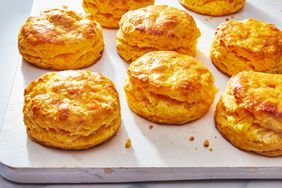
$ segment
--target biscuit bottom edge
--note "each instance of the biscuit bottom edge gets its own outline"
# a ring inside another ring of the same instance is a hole
[[[254,122],[254,116],[249,112],[245,110],[237,110],[233,112],[228,112],[228,109],[223,103],[221,98],[217,105],[214,117],[215,125],[217,129],[225,139],[229,142],[234,146],[242,150],[259,154],[264,156],[271,157],[277,157],[282,156],[282,151],[281,144],[279,144],[279,140],[281,140],[281,136],[277,133],[273,131],[264,129],[258,124]]]
[[[104,50],[103,42],[99,42],[96,47],[92,49],[83,53],[78,56],[77,56],[75,52],[73,55],[68,53],[64,54],[59,54],[53,57],[49,58],[47,58],[35,56],[33,54],[29,54],[23,51],[21,53],[24,60],[29,63],[38,67],[46,69],[61,70],[70,70],[79,69],[83,68],[88,67],[98,62],[102,55]]]
[[[66,143],[59,137],[63,136],[58,133],[54,133],[48,134],[47,130],[42,128],[40,128],[36,130],[31,130],[36,132],[36,134],[32,133],[30,128],[27,128],[27,133],[30,139],[35,142],[47,147],[52,148],[67,150],[82,150],[89,149],[93,147],[97,146],[106,142],[115,136],[119,129],[121,122],[121,117],[116,117],[118,118],[114,118],[110,124],[102,126],[98,130],[91,134],[87,136],[81,137],[79,137],[75,139],[70,142]],[[42,139],[42,135],[48,136],[49,137]]]
[[[187,55],[194,57],[195,57],[196,53],[196,43],[191,43],[191,47],[189,48],[185,48],[167,49],[152,47],[142,47],[130,45],[119,38],[117,38],[116,45],[117,50],[119,55],[128,63],[130,63],[136,60],[140,57],[144,55],[149,52],[156,51],[174,51],[182,54]]]
[[[208,112],[211,105],[204,101],[201,103],[196,104],[194,103],[189,103],[186,101],[178,101],[169,97],[169,96],[157,94],[138,88],[133,88],[127,83],[124,88],[128,105],[133,112],[142,117],[153,122],[161,124],[177,125],[181,125],[198,119],[205,115]]]

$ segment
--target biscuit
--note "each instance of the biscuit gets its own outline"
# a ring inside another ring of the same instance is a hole
[[[238,148],[268,156],[282,156],[282,79],[282,75],[278,74],[261,73],[250,71],[244,71],[232,77],[229,81],[226,90],[219,101],[216,108],[215,117],[216,127],[225,138]]]
[[[118,52],[125,61],[130,63],[150,51],[160,51],[164,50],[173,51],[188,55],[195,56],[196,50],[197,39],[200,35],[200,31],[197,27],[193,17],[186,12],[182,10],[164,5],[158,5],[156,6],[150,6],[136,10],[130,11],[123,15],[120,21],[120,29],[118,30],[116,44]]]
[[[42,68],[49,69],[63,70],[72,69],[77,69],[89,66],[95,62],[101,55],[104,48],[102,29],[98,23],[67,9],[52,9],[42,12],[37,16],[33,17],[29,17],[22,27],[18,36],[18,45],[19,51],[23,58],[28,62]]]
[[[219,16],[228,15],[236,12],[242,9],[245,3],[245,0],[231,0],[233,1],[227,0],[179,0],[180,3],[185,7],[195,12],[206,15],[215,16]]]
[[[133,10],[144,7],[154,4],[154,0],[83,0],[83,7],[85,11],[86,12],[91,15],[91,18],[97,21],[101,24],[102,27],[111,28],[118,28],[119,26],[119,21],[123,14],[130,10]]]
[[[100,74],[94,72],[78,70],[70,70],[68,71],[54,72],[46,73],[39,78],[31,82],[26,88],[24,94],[24,108],[23,106],[24,121],[28,135],[33,140],[43,145],[56,148],[77,150],[89,148],[104,142],[114,136],[118,129],[121,121],[120,110],[120,106],[118,94],[112,82]]]
[[[211,47],[210,54],[212,61],[217,68],[226,75],[231,76],[243,71],[252,71],[271,73],[282,73],[282,32],[272,24],[269,24],[258,20],[250,19],[240,21],[229,21],[222,24],[218,27]]]
[[[171,51],[156,51],[154,52],[150,52],[139,58],[134,62],[130,64],[128,71],[128,77],[125,82],[124,89],[128,104],[132,111],[148,120],[158,123],[167,124],[182,124],[202,117],[209,109],[213,102],[217,90],[214,84],[214,78],[209,70],[197,60],[190,56]]]

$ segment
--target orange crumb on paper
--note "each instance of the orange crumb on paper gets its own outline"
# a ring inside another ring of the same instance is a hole
[[[209,148],[209,141],[207,140],[205,140],[203,144],[203,146],[207,148],[208,146]]]
[[[131,146],[131,139],[127,139],[125,143],[125,148],[127,149],[131,148],[132,144]]]
[[[149,125],[149,126],[150,131],[153,127],[153,125]]]
[[[195,137],[194,136],[190,136],[189,139],[189,141],[194,141],[195,139]]]
[[[229,18],[226,18],[225,21],[229,21]]]
[[[206,17],[205,20],[207,22],[213,18],[214,17],[208,16],[210,17]]]
[[[209,151],[212,152],[213,150],[213,148],[209,148]]]

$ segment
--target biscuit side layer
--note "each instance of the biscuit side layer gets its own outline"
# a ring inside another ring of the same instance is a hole
[[[154,0],[146,0],[138,1],[134,0],[120,1],[121,0],[116,1],[106,0],[84,0],[83,3],[83,7],[85,11],[91,15],[92,19],[93,19],[99,22],[103,27],[114,28],[118,28],[119,26],[119,21],[123,14],[130,10],[139,9],[137,8],[145,7],[154,3]]]
[[[231,14],[236,12],[242,9],[245,3],[245,0],[235,0],[231,1],[227,0],[179,0],[180,3],[185,7],[189,9],[198,13],[207,15],[216,16],[221,16]]]
[[[173,46],[163,47],[154,46],[150,47],[150,45],[147,47],[146,47],[142,45],[132,43],[126,40],[123,39],[125,38],[117,38],[116,43],[117,50],[119,54],[125,61],[129,63],[134,61],[138,58],[144,55],[149,52],[156,51],[169,50],[188,55],[193,56],[197,55],[196,54],[196,43],[191,43],[191,46],[179,47],[177,47],[177,48]]]
[[[228,83],[227,89],[221,98],[216,108],[215,117],[216,126],[223,136],[236,146],[245,150],[252,151],[269,156],[278,156],[282,155],[282,97],[281,93],[282,87],[282,76],[278,74],[275,75],[263,73],[259,73],[250,71],[246,71],[240,73],[232,78]]]
[[[137,87],[128,80],[127,80],[124,88],[126,95],[128,104],[131,109],[136,113],[144,118],[152,121],[157,123],[168,124],[183,124],[190,121],[195,120],[203,116],[209,109],[213,101],[213,98],[209,98],[208,100],[203,100],[195,102],[191,101],[179,101],[175,99],[171,98],[167,95],[155,93],[145,88]]]
[[[253,123],[257,121],[256,120],[251,112],[244,109],[240,109],[232,110],[228,109],[221,100],[220,100],[217,106],[215,114],[215,118],[216,126],[223,136],[234,145],[239,148],[244,150],[251,151],[267,156],[282,156],[282,134],[274,131],[262,128],[259,123]]]
[[[31,139],[34,141],[44,145],[50,147],[65,149],[77,150],[86,149],[93,147],[102,143],[108,140],[113,137],[118,130],[121,120],[117,110],[117,113],[111,115],[107,120],[108,123],[104,124],[98,129],[93,132],[91,132],[87,135],[82,135],[77,132],[77,133],[70,132],[63,129],[47,128],[41,127],[40,125],[36,126],[36,125],[27,128],[27,132]]]

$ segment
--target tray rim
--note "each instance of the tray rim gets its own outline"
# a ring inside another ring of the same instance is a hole
[[[105,169],[111,169],[118,172],[119,171],[128,170],[128,173],[135,172],[141,172],[145,170],[153,172],[160,170],[163,170],[164,172],[174,170],[180,170],[189,173],[184,179],[180,178],[164,179],[152,178],[150,173],[146,174],[152,180],[138,180],[134,179],[130,180],[126,180],[122,179],[114,181],[104,181],[98,181],[97,179],[93,179],[94,181],[89,180],[88,183],[123,182],[129,182],[160,181],[165,180],[169,181],[178,180],[189,180],[212,179],[276,179],[282,179],[282,165],[278,167],[269,166],[263,167],[255,167],[257,166],[249,167],[108,167],[104,168],[100,167],[62,167],[57,168],[43,167],[14,167],[11,165],[6,164],[0,160],[0,175],[6,179],[16,182],[23,183],[80,183],[76,181],[75,182],[69,181],[68,182],[62,181],[52,181],[52,176],[47,177],[35,180],[36,181],[24,181],[18,176],[20,176],[26,173],[30,173],[31,169],[36,175],[36,172],[41,170],[46,171],[44,175],[49,175],[53,173],[62,172],[62,176],[66,176],[66,173],[74,175],[70,171],[76,170],[78,174],[84,170],[90,170],[94,172],[102,171]],[[16,66],[11,87],[9,93],[8,104],[7,102],[4,118],[3,118],[0,130],[0,136],[6,120],[8,109],[11,102],[11,95],[15,86],[15,79],[19,70],[21,62],[21,56],[18,54],[19,59]],[[214,171],[216,172],[222,170],[223,172],[209,178],[203,177],[200,176],[201,172],[198,176],[192,176],[194,170],[198,170],[207,174],[213,175]],[[230,174],[233,177],[228,177],[229,175],[225,172],[229,169],[233,169],[233,173],[234,173],[234,170],[240,174],[238,176],[234,176],[234,174]],[[227,175],[225,176],[214,177],[219,174]],[[83,176],[80,177],[83,178],[84,173],[79,174]],[[255,169],[255,174],[251,173]],[[171,174],[168,175],[171,176]]]

